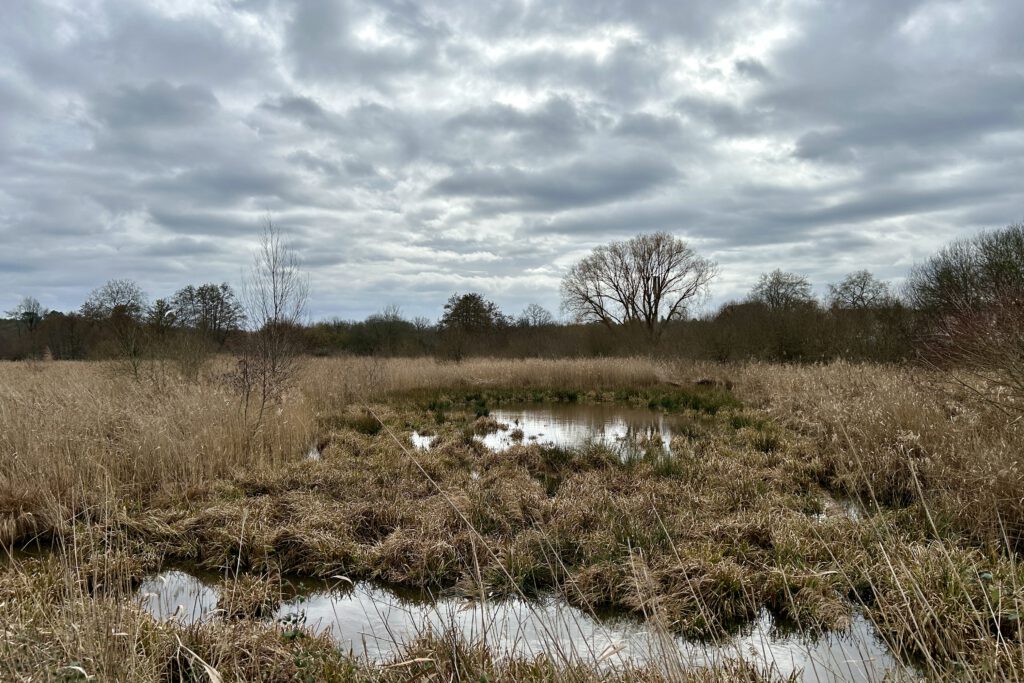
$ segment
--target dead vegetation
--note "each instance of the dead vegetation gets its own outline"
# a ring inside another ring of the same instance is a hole
[[[236,397],[214,372],[202,379],[149,386],[112,376],[99,364],[52,363],[36,372],[15,364],[0,366],[0,539],[7,548],[35,540],[59,552],[0,568],[0,611],[7,626],[2,658],[12,679],[37,670],[71,678],[80,669],[103,680],[202,680],[208,665],[228,680],[514,680],[585,679],[598,673],[566,661],[501,659],[454,634],[425,636],[389,668],[347,660],[321,637],[266,622],[280,598],[280,575],[363,578],[416,587],[449,587],[468,596],[534,595],[554,591],[585,611],[609,606],[631,612],[670,633],[716,641],[766,610],[808,633],[846,629],[853,610],[862,609],[897,656],[928,677],[1012,681],[1024,676],[1019,614],[1024,604],[1024,574],[1017,562],[1024,524],[1020,426],[996,410],[937,390],[924,371],[877,366],[661,365],[646,360],[578,361],[367,362],[319,359],[308,361],[295,390],[270,411],[254,441]],[[502,427],[486,411],[500,401],[525,397],[572,401],[625,401],[688,416],[689,425],[666,452],[653,446],[624,458],[599,445],[564,451],[525,442],[491,453],[473,435]],[[172,559],[231,574],[220,605],[228,618],[188,629],[151,621],[128,597],[143,574]],[[632,671],[613,674],[623,680],[770,680],[773,674],[732,662],[713,671]],[[415,450],[407,439],[415,428],[435,435],[430,450]],[[321,458],[306,459],[310,442]]]

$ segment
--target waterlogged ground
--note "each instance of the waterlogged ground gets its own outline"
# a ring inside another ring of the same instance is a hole
[[[777,682],[790,671],[808,680],[1021,680],[1024,591],[1016,443],[1005,420],[914,387],[916,374],[887,368],[717,367],[601,377],[601,367],[541,363],[525,377],[507,366],[445,365],[443,377],[357,392],[335,391],[338,377],[309,377],[255,426],[221,384],[184,384],[169,392],[94,376],[32,374],[22,384],[47,390],[6,402],[13,479],[0,506],[0,538],[4,546],[42,548],[0,563],[0,680],[351,680],[628,681]]]
[[[302,625],[328,634],[342,651],[379,663],[390,661],[428,628],[441,632],[453,628],[472,642],[484,642],[496,655],[530,657],[543,653],[562,661],[582,662],[600,667],[653,664],[707,667],[728,658],[742,658],[761,665],[773,664],[783,678],[798,672],[799,680],[813,682],[876,681],[899,671],[863,616],[856,616],[847,630],[808,640],[791,630],[775,628],[771,616],[765,611],[744,629],[710,643],[659,634],[641,621],[620,615],[591,616],[550,595],[534,601],[511,599],[487,602],[455,597],[432,599],[428,593],[396,589],[369,582],[321,581],[286,582],[282,590],[284,597],[272,619],[289,626]],[[174,620],[186,626],[218,619],[220,597],[217,576],[174,569],[148,577],[137,593],[142,606],[158,620]]]
[[[812,443],[746,407],[721,386],[673,386],[607,392],[441,391],[394,396],[370,405],[348,405],[321,416],[315,440],[296,460],[234,474],[183,499],[159,502],[133,523],[132,540],[154,561],[141,569],[135,554],[123,560],[142,580],[137,599],[157,619],[185,624],[281,624],[282,633],[302,626],[322,635],[326,648],[384,666],[404,658],[425,632],[460,635],[495,655],[526,658],[539,654],[591,667],[652,667],[667,672],[716,669],[730,659],[772,669],[765,681],[794,674],[807,681],[866,681],[913,678],[928,644],[906,627],[905,572],[922,565],[942,576],[949,561],[943,550],[923,544],[908,552],[888,542],[915,522],[897,510],[862,507],[829,481],[830,471]],[[275,584],[272,607],[234,614],[225,569],[256,587],[265,576],[314,577]],[[154,574],[160,565],[190,568]]]
[[[169,526],[185,532],[163,536],[169,560],[216,572],[211,576],[170,572],[148,578],[141,591],[144,606],[154,615],[187,623],[218,617],[218,573],[226,567],[255,575],[350,576],[357,584],[310,582],[286,596],[271,618],[329,634],[339,649],[379,663],[392,660],[425,629],[453,630],[504,655],[538,655],[602,665],[676,665],[684,670],[738,658],[812,681],[878,680],[897,666],[849,597],[852,579],[827,566],[829,543],[866,533],[855,505],[820,488],[816,462],[720,387],[714,387],[559,396],[550,400],[509,392],[413,396],[367,407],[352,406],[335,418],[302,463],[279,472],[255,473],[167,518]],[[466,600],[483,592],[504,600]],[[646,622],[650,613],[658,613],[659,629]]]

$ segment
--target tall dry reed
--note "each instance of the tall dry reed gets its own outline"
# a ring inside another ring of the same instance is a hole
[[[54,362],[32,366],[16,363],[0,364],[0,544],[64,529],[72,519],[104,506],[143,508],[152,498],[183,496],[238,468],[270,465],[301,457],[315,432],[314,412],[301,392],[290,392],[259,429],[245,419],[236,394],[215,374],[194,383],[170,376],[159,381],[137,381],[105,363]]]

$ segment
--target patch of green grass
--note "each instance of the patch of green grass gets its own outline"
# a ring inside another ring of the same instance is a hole
[[[740,406],[740,402],[727,390],[716,387],[700,388],[689,390],[683,390],[679,389],[659,392],[654,391],[650,392],[647,403],[649,408],[663,410],[667,412],[680,412],[684,410],[690,410],[714,415],[724,408],[734,408]]]

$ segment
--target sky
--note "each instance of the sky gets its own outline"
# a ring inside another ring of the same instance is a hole
[[[1024,220],[1024,3],[1019,0],[565,0],[346,1],[342,0],[5,0],[0,7],[0,311],[31,295],[50,309],[76,309],[91,289],[112,277],[133,278],[155,299],[193,282],[241,282],[266,215],[288,235],[310,278],[312,318],[361,318],[394,303],[407,315],[436,319],[452,292],[479,291],[513,314],[532,301],[559,312],[559,281],[568,268],[597,245],[651,231],[669,231],[721,266],[708,307],[746,295],[762,271],[780,268],[804,274],[820,293],[848,272],[865,268],[894,281],[949,240]]]

